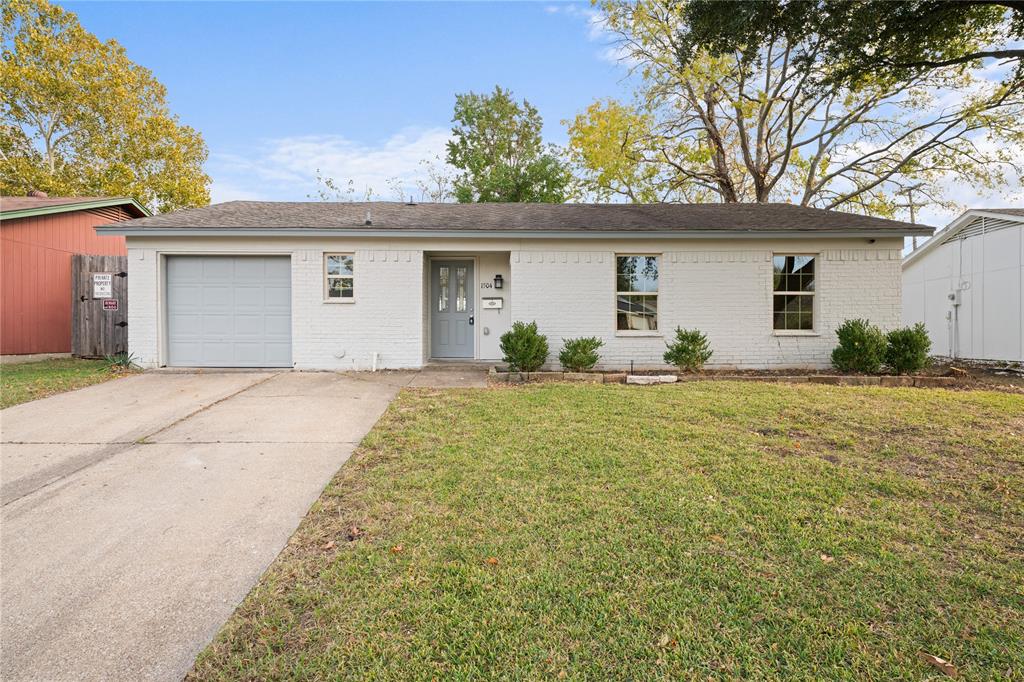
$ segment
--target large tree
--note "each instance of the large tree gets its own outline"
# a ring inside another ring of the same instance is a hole
[[[496,87],[492,94],[465,93],[457,95],[453,119],[452,140],[447,143],[447,161],[457,172],[454,182],[454,195],[459,202],[536,202],[559,203],[567,199],[572,175],[553,146],[544,144],[541,137],[542,120],[536,108],[527,101],[517,102],[509,91]]]
[[[201,170],[208,153],[200,133],[180,123],[167,107],[165,89],[148,70],[133,63],[116,41],[102,42],[80,25],[75,15],[43,0],[5,0],[2,12],[2,56],[0,78],[0,193],[11,195],[38,188],[54,195],[103,195],[132,197],[158,212],[208,204],[210,178]]]
[[[943,186],[952,179],[980,188],[1002,186],[1009,172],[1020,169],[1024,127],[1018,125],[1024,110],[1017,82],[990,83],[976,78],[964,64],[924,70],[899,78],[889,75],[860,78],[855,87],[829,83],[832,65],[824,56],[825,39],[810,31],[797,36],[771,32],[759,42],[727,51],[687,50],[688,25],[685,5],[677,2],[608,2],[602,5],[606,27],[618,36],[620,53],[639,81],[635,102],[598,101],[571,122],[569,151],[588,193],[603,198],[618,196],[631,200],[752,201],[790,201],[804,205],[895,215],[906,201],[899,194],[910,187],[918,191],[918,200],[943,201]]]
[[[1024,58],[1024,0],[976,0],[952,2],[948,0],[904,0],[897,2],[878,0],[689,0],[685,6],[679,45],[682,60],[694,59],[702,50],[718,55],[744,49],[754,49],[782,34],[792,41],[815,36],[820,40],[820,57],[829,63],[828,83],[855,86],[863,80],[884,77],[901,81],[924,71],[958,65],[979,66],[986,60],[1004,60],[1014,65],[1007,79],[1019,79]]]

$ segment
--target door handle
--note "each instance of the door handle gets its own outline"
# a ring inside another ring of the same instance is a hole
[[[474,325],[474,323],[475,319],[473,315],[470,315],[469,320],[469,324],[470,326]]]

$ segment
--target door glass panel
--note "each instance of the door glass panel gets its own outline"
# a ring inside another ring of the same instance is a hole
[[[466,267],[460,267],[456,269],[457,290],[456,303],[456,312],[465,312],[467,303],[466,296]]]
[[[449,282],[449,269],[446,265],[439,268],[439,289],[438,312],[448,312]]]

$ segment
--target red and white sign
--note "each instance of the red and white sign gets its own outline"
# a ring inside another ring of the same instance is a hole
[[[108,311],[118,311],[118,299],[103,299],[102,304],[103,310]]]

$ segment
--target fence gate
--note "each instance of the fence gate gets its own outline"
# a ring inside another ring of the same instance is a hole
[[[107,356],[127,351],[127,256],[114,256],[74,255],[72,261],[72,311],[72,356],[94,358]]]

